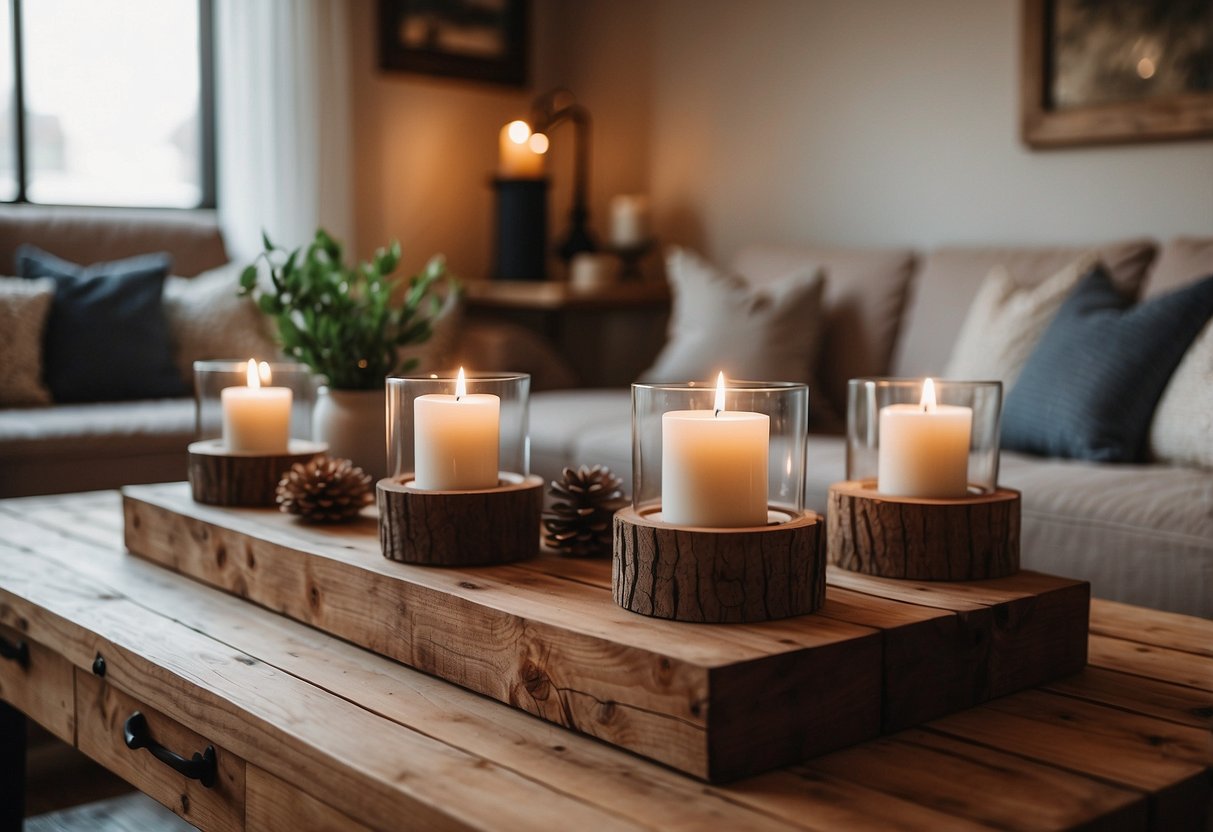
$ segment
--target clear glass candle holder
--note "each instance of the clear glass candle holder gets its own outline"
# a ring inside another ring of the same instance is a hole
[[[388,476],[425,491],[473,491],[521,481],[528,476],[530,459],[529,426],[529,403],[530,375],[523,373],[470,373],[465,376],[465,390],[457,392],[457,379],[454,375],[419,374],[387,378]]]
[[[699,382],[632,385],[633,509],[656,521],[672,525],[711,528],[735,528],[761,526],[799,516],[803,511],[808,405],[808,388],[803,383],[727,381],[722,411],[716,411],[716,386]]]
[[[847,424],[847,480],[875,482],[876,491],[891,496],[936,499],[950,499],[995,492],[999,473],[999,442],[1002,388],[1000,381],[967,381],[936,379],[860,378],[849,380]]]
[[[231,439],[225,435],[223,391],[228,388],[248,388],[248,360],[207,360],[194,362],[195,418],[197,440]],[[287,439],[310,441],[312,437],[312,419],[317,387],[313,373],[304,364],[293,362],[269,362],[269,380],[263,387],[288,390],[290,394],[286,420]],[[245,409],[245,427],[257,434],[261,431],[256,422],[278,422],[277,416],[268,413],[260,414]],[[236,415],[236,430],[240,429],[240,417]],[[229,417],[229,433],[232,425]],[[258,404],[251,407],[256,411]]]

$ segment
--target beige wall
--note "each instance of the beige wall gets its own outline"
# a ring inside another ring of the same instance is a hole
[[[496,132],[505,121],[525,114],[533,95],[558,84],[570,87],[593,114],[592,225],[602,239],[607,233],[606,203],[615,192],[650,191],[659,233],[666,242],[689,243],[721,258],[754,241],[932,245],[961,242],[1087,241],[1133,235],[1213,234],[1213,141],[1031,152],[1018,139],[1018,0],[534,0],[533,85],[524,91],[377,70],[374,0],[356,0],[353,23],[357,248],[363,253],[395,236],[402,240],[409,268],[441,250],[466,277],[487,275],[492,257],[492,198],[487,184],[496,162]],[[571,126],[554,130],[551,164],[553,233],[564,231],[569,200]]]
[[[702,246],[721,258],[754,241],[801,241],[928,246],[946,242],[1085,241],[1137,234],[1165,237],[1180,233],[1213,234],[1213,141],[1030,152],[1017,139],[1019,0],[662,0],[656,15],[652,187],[664,236]]]
[[[561,0],[534,0],[532,36],[532,83],[526,90],[378,70],[375,1],[357,0],[352,7],[355,188],[357,247],[362,256],[393,238],[401,239],[407,268],[417,268],[434,252],[444,252],[456,273],[469,277],[485,277],[491,269],[493,204],[489,181],[497,163],[497,130],[510,119],[524,117],[534,96],[555,86],[568,86],[592,114],[591,221],[601,239],[606,233],[606,206],[612,193],[643,191],[648,184],[652,10],[643,0],[594,0],[584,3]],[[572,178],[572,125],[567,123],[554,129],[548,169],[553,182],[550,201],[552,238],[566,230]]]

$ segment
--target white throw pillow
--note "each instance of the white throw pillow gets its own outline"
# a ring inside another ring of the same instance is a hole
[[[969,309],[956,340],[944,373],[947,378],[970,380],[1002,380],[1004,398],[1019,376],[1028,358],[1064,301],[1085,274],[1098,263],[1095,254],[1083,255],[1040,284],[1032,287],[1020,287],[1004,267],[995,266],[983,282]]]
[[[667,274],[674,300],[667,342],[653,366],[643,373],[642,380],[658,382],[676,382],[713,379],[720,370],[733,379],[809,382],[820,343],[821,303],[824,281],[820,268],[796,273],[779,282],[756,289],[739,275],[719,269],[688,250],[672,247],[667,256]]]
[[[1189,348],[1173,374],[1156,408],[1149,435],[1150,452],[1157,461],[1168,463],[1213,468],[1213,322],[1210,322]]]
[[[55,283],[53,279],[45,278],[35,280],[3,276],[0,280],[0,406],[48,405],[52,402],[51,394],[42,379],[43,364],[42,359],[44,330],[55,294]]]
[[[267,361],[281,360],[282,354],[273,337],[273,323],[259,310],[253,299],[238,294],[242,264],[230,263],[191,278],[169,277],[165,284],[163,300],[174,348],[175,363],[184,380],[192,386],[193,364],[195,360],[254,358]]]

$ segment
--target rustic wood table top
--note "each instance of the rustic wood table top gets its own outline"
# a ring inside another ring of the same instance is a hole
[[[1090,666],[1078,675],[793,766],[726,786],[711,786],[411,669],[124,553],[119,495],[107,492],[0,501],[0,636],[6,649],[26,644],[26,660],[0,659],[0,697],[202,829],[823,829],[1205,829],[1213,790],[1213,622],[1096,600],[1091,607]],[[138,710],[151,740],[187,758],[213,746],[215,783],[209,788],[122,742]]]

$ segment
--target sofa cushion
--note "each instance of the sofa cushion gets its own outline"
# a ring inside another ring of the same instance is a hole
[[[0,264],[13,263],[18,246],[29,243],[80,264],[126,258],[150,251],[166,251],[171,255],[177,275],[192,276],[227,262],[228,257],[215,214],[209,211],[150,210],[123,208],[82,208],[20,204],[0,206]]]
[[[824,247],[796,247],[759,245],[743,249],[734,261],[733,268],[756,286],[768,285],[798,271],[821,269],[825,274],[821,344],[816,375],[824,399],[837,417],[845,416],[848,381],[854,377],[887,375],[914,263],[914,253],[907,249],[859,249]],[[811,419],[815,430],[824,427],[816,395],[816,409]]]
[[[186,445],[195,437],[195,419],[193,398],[183,398],[152,400],[59,405],[45,408],[0,410],[0,460],[64,458],[108,458],[120,461],[126,456],[171,451],[184,452]]]
[[[1035,287],[1017,287],[1004,267],[996,266],[981,286],[966,316],[944,372],[950,379],[997,380],[1003,383],[1004,396],[1014,384],[1037,343],[1069,294],[1095,263],[1093,256],[1084,255],[1069,264],[1056,274]]]
[[[966,313],[984,278],[994,266],[1002,265],[1018,286],[1034,286],[1049,278],[1084,253],[1092,250],[1107,267],[1114,284],[1129,297],[1137,297],[1155,248],[1151,241],[1138,240],[1090,247],[1025,248],[990,247],[978,248],[941,248],[930,253],[922,262],[914,280],[892,364],[892,374],[901,376],[941,375]]]
[[[1160,462],[1181,465],[1197,466],[1213,469],[1213,323],[1211,321],[1193,343],[1172,376],[1155,410],[1148,437],[1150,459]]]
[[[22,246],[17,253],[17,271],[24,278],[52,277],[57,285],[44,340],[44,371],[47,384],[56,402],[112,401],[181,395],[187,389],[173,364],[170,337],[162,303],[163,286],[170,265],[167,254],[151,254],[83,267],[63,260],[33,246]]]
[[[1161,246],[1143,288],[1143,297],[1150,298],[1188,284],[1196,277],[1213,273],[1213,237],[1177,237]]]
[[[6,407],[50,404],[51,396],[43,381],[43,337],[55,290],[54,281],[49,279],[31,280],[0,277],[0,406]]]
[[[823,280],[820,270],[802,269],[779,281],[756,288],[738,275],[717,268],[691,251],[675,247],[667,254],[667,275],[674,298],[667,343],[652,366],[641,375],[642,381],[675,382],[712,379],[721,370],[730,378],[809,382],[820,341],[820,315]]]
[[[1048,456],[1118,462],[1141,461],[1145,456],[1147,433],[1156,404],[1188,346],[1213,315],[1213,275],[1190,286],[1136,305],[1118,291],[1102,266],[1086,275],[1058,312],[1026,364],[1019,381],[1006,397],[1003,419],[1003,447]]]
[[[260,311],[251,297],[238,295],[240,264],[228,264],[192,278],[170,276],[164,286],[163,304],[168,323],[175,364],[183,380],[189,385],[193,377],[193,363],[198,360],[225,359],[241,360],[252,358],[268,361],[281,360],[281,351],[272,337],[270,319]]]
[[[530,397],[531,470],[548,481],[557,478],[564,466],[605,464],[625,479],[625,492],[631,492],[631,393],[629,389],[603,390],[559,390],[539,392]]]

